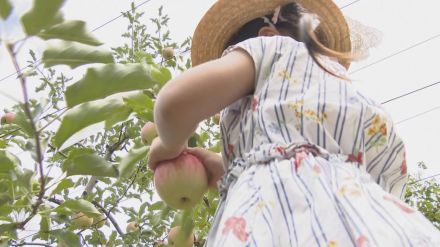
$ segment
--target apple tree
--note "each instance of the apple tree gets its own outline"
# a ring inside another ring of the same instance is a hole
[[[160,7],[156,17],[146,20],[133,3],[130,10],[122,13],[123,18],[128,21],[127,32],[121,34],[125,41],[118,47],[109,49],[88,30],[85,22],[80,20],[65,20],[61,9],[66,0],[34,0],[31,9],[19,17],[25,37],[19,37],[15,40],[2,41],[16,70],[15,86],[22,88],[22,96],[13,107],[6,109],[0,128],[0,246],[24,246],[29,245],[54,246],[165,246],[165,240],[171,228],[180,226],[186,234],[194,233],[194,246],[202,246],[217,205],[217,193],[209,190],[201,202],[191,210],[181,211],[170,208],[157,197],[153,183],[153,173],[146,167],[149,147],[143,143],[140,134],[142,127],[149,122],[154,122],[152,111],[158,91],[174,74],[189,68],[191,63],[187,56],[190,45],[190,38],[179,44],[172,41],[167,25],[169,18]],[[205,121],[189,141],[189,146],[198,146],[218,152],[220,148],[217,121],[213,118]],[[10,19],[15,7],[9,0],[0,0],[0,17],[4,20]],[[40,52],[29,50],[28,56],[23,56],[23,47],[30,42],[43,42],[46,48]],[[5,91],[7,97],[14,98]]]
[[[440,230],[440,186],[439,182],[435,178],[435,176],[428,176],[425,178],[421,178],[420,173],[417,175],[410,175],[408,184],[405,196],[405,202],[417,209]],[[423,161],[418,164],[419,169],[421,172],[427,168]]]

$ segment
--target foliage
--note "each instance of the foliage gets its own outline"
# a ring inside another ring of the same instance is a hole
[[[172,74],[190,68],[190,61],[186,56],[190,43],[190,38],[179,44],[172,42],[167,25],[169,18],[160,7],[156,17],[149,19],[148,26],[142,18],[144,13],[138,12],[133,4],[123,16],[128,22],[127,32],[122,35],[127,42],[108,51],[96,37],[87,30],[84,22],[79,20],[65,20],[60,10],[65,0],[34,0],[32,8],[20,18],[26,38],[5,44],[16,67],[18,76],[17,80],[24,92],[23,102],[4,110],[16,113],[13,123],[0,125],[0,245],[21,246],[31,243],[49,246],[57,244],[67,246],[158,246],[166,236],[169,229],[176,224],[195,229],[197,247],[203,244],[218,202],[216,192],[209,191],[202,202],[190,211],[182,212],[171,209],[157,198],[152,181],[152,172],[146,168],[149,147],[143,145],[140,136],[140,128],[148,121],[154,121],[152,112],[158,91],[170,79]],[[207,119],[188,144],[208,148],[216,152],[220,151],[218,127],[211,119]],[[24,71],[20,71],[21,62],[17,58],[24,43],[33,39],[62,41],[56,46],[48,45],[41,55],[29,50],[30,58]],[[102,229],[94,222],[91,228],[75,229],[72,223],[77,212],[82,212],[88,217],[105,216],[106,224]],[[0,18],[7,19],[14,7],[9,0],[0,0]],[[129,222],[139,222],[141,231],[127,233],[123,228]],[[166,47],[172,47],[177,51],[172,59],[164,59],[161,51]],[[73,79],[79,67],[87,69],[85,75],[79,80]],[[25,158],[27,153],[32,159]]]
[[[423,180],[420,177],[410,176],[405,196],[405,202],[412,206],[416,208],[429,220],[440,230],[440,185],[438,181],[433,178],[427,180]],[[423,163],[419,163],[419,168],[423,170],[427,168]]]

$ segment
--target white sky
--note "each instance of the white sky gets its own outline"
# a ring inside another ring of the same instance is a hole
[[[351,66],[351,71],[355,70],[431,37],[440,34],[440,16],[438,12],[440,5],[438,0],[361,0],[343,9],[344,14],[368,26],[374,27],[382,32],[383,38],[382,43],[375,49],[371,50],[371,55],[368,59]],[[440,70],[436,61],[440,50],[440,36],[417,47],[351,75],[362,92],[381,102],[440,80]],[[410,172],[415,170],[417,162],[424,161],[430,170],[427,174],[432,174],[440,172],[440,159],[437,154],[440,145],[436,142],[440,136],[440,109],[397,125],[397,130],[405,141],[407,149],[408,164]],[[169,25],[174,40],[181,42],[192,33],[201,17],[215,0],[152,0],[138,9],[146,12],[146,16],[155,16],[158,7],[164,5],[164,10],[171,18]],[[129,10],[131,1],[113,0],[68,0],[63,9],[66,19],[78,19],[85,20],[90,30],[119,15],[121,11]],[[385,105],[396,123],[417,114],[439,106],[440,85],[392,102]],[[101,40],[107,42],[106,46],[112,47],[121,44],[122,40],[120,36],[126,29],[127,23],[124,18],[120,18],[93,33]],[[0,38],[5,39],[20,36],[17,28],[18,18],[12,18],[6,23],[0,22]],[[12,77],[0,83],[0,92],[9,94],[14,97],[21,98],[18,82]],[[3,45],[0,49],[0,79],[14,71]],[[43,48],[43,43],[31,38],[23,48],[20,56],[22,66],[28,58],[27,51],[31,47],[38,51]],[[12,0],[20,12],[24,11],[31,6],[28,0]],[[0,93],[0,110],[10,107],[14,102]],[[341,7],[356,0],[335,0],[336,4]],[[135,0],[135,5],[144,2],[144,0]],[[81,76],[81,70],[75,70],[76,75]]]

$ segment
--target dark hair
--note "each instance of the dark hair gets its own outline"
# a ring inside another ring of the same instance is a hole
[[[282,35],[289,36],[300,42],[304,42],[310,55],[317,64],[320,67],[327,72],[339,78],[349,80],[346,77],[339,75],[325,67],[319,60],[318,55],[319,54],[335,58],[339,60],[353,60],[354,58],[351,54],[335,51],[328,48],[320,42],[314,31],[314,23],[315,19],[314,15],[310,13],[299,4],[295,2],[282,6],[279,14],[282,18],[275,25],[270,21],[274,15],[272,14],[265,16],[272,24],[268,24],[263,17],[254,19],[243,26],[233,35],[227,44],[227,47],[233,45],[250,38],[257,37],[260,29],[265,26],[273,24]]]

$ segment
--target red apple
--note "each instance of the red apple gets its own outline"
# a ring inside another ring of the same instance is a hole
[[[163,47],[162,54],[163,58],[167,59],[166,60],[170,59],[174,57],[174,48],[172,47],[165,47],[164,49]]]
[[[167,205],[176,209],[189,209],[196,205],[202,198],[208,187],[208,178],[204,166],[198,159],[198,158],[190,154],[184,152],[180,156],[173,160],[165,161],[159,163],[155,170],[154,177],[154,181],[158,194]]]
[[[14,120],[16,116],[15,113],[11,112],[9,112],[7,113],[1,117],[1,124],[9,124],[13,123]]]
[[[147,122],[143,127],[141,130],[141,136],[142,142],[146,145],[151,145],[152,142],[154,138],[158,136],[157,133],[155,125],[153,122]]]
[[[127,233],[139,231],[140,229],[139,224],[136,222],[129,222],[126,228],[126,231]]]
[[[176,226],[176,227],[171,228],[168,234],[168,246],[173,247],[192,247],[194,242],[194,233],[192,232],[188,236],[184,236],[184,232],[181,232],[181,228],[180,226]]]

